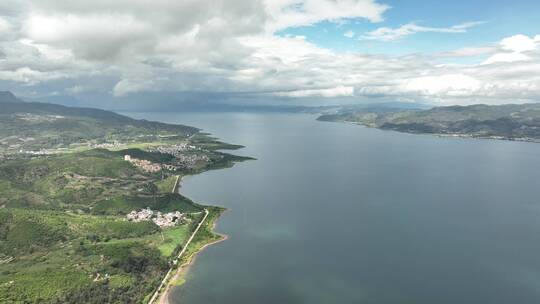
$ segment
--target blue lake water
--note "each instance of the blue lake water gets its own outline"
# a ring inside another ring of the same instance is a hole
[[[137,114],[133,116],[200,127],[227,142],[245,145],[237,154],[252,156],[258,160],[237,164],[234,168],[208,172],[185,179],[181,192],[196,201],[228,207],[216,229],[230,236],[228,240],[208,248],[198,256],[187,277],[187,283],[176,289],[171,299],[173,303],[192,304],[231,303],[411,303],[415,304],[478,303],[540,303],[540,144],[470,139],[447,139],[424,135],[413,135],[377,130],[346,124],[317,122],[312,115],[292,114],[212,113],[157,113]]]

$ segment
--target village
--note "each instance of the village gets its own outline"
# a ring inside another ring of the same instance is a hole
[[[124,155],[124,160],[129,162],[135,166],[145,171],[150,173],[154,173],[158,172],[162,170],[166,170],[175,171],[180,169],[182,167],[172,165],[155,163],[151,162],[147,160],[139,159],[132,157],[129,155]]]
[[[171,145],[166,145],[158,146],[152,149],[149,149],[150,152],[157,152],[165,154],[169,154],[175,156],[175,157],[181,155],[183,151],[184,152],[190,150],[201,150],[195,146],[191,145],[187,142],[182,142],[182,143]]]
[[[173,145],[159,146],[149,150],[149,152],[158,152],[163,154],[167,154],[171,155],[175,157],[179,163],[183,164],[187,168],[193,168],[200,162],[208,162],[211,160],[207,155],[191,153],[187,154],[184,152],[191,151],[201,151],[202,149],[193,145],[192,145],[187,142],[182,143]]]
[[[148,208],[137,211],[133,209],[126,217],[128,221],[138,222],[147,221],[151,221],[161,228],[173,227],[182,223],[186,221],[185,215],[178,211],[166,213],[162,213],[158,211],[154,211]]]
[[[190,155],[180,154],[179,152],[171,153],[158,151],[161,153],[166,154],[170,154],[175,156],[177,164],[164,164],[152,162],[147,160],[134,158],[130,155],[124,155],[124,160],[129,162],[144,171],[151,173],[155,173],[164,170],[175,171],[180,170],[184,168],[192,169],[196,167],[198,163],[204,162],[206,163],[212,160],[206,155],[188,154]]]

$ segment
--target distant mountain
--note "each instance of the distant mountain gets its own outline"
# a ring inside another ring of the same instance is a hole
[[[365,126],[410,133],[423,133],[454,136],[462,136],[484,138],[490,138],[531,141],[540,141],[540,104],[524,104],[520,105],[508,105],[496,106],[482,105],[438,107],[427,110],[394,110],[385,112],[367,111],[351,111],[328,115],[322,115],[317,119],[323,121],[339,121],[356,123]]]
[[[168,124],[135,119],[109,111],[105,110],[90,108],[69,107],[60,105],[34,102],[22,102],[18,103],[10,103],[2,106],[3,108],[0,115],[19,114],[55,115],[59,117],[68,118],[83,118],[92,119],[99,123],[107,125],[134,125],[140,127],[146,127],[153,128],[158,130],[163,129],[170,129],[174,130],[181,129],[185,131],[189,129],[193,132],[198,129],[195,128],[179,125]]]
[[[218,94],[187,92],[147,92],[119,97],[112,97],[106,94],[82,94],[77,96],[65,95],[44,96],[24,99],[28,101],[57,104],[72,107],[90,107],[119,112],[258,112],[332,114],[347,110],[349,111],[368,108],[373,109],[383,109],[393,108],[397,109],[428,108],[424,105],[416,103],[392,102],[373,102],[345,100],[338,104],[327,105],[327,101],[313,100],[295,103],[288,99],[280,99],[275,97],[247,96],[235,99],[226,94]]]
[[[0,91],[0,103],[21,103],[22,101],[15,96],[12,92],[8,91]]]
[[[407,110],[422,110],[431,108],[428,105],[416,103],[392,102],[375,102],[371,103],[349,104],[332,106],[310,107],[312,113],[315,113],[315,111],[321,114],[334,115],[351,113],[356,112],[385,113],[383,112],[395,112]]]
[[[135,119],[109,111],[89,108],[77,108],[45,103],[29,102],[4,102],[0,107],[0,152],[7,151],[64,148],[73,144],[86,143],[126,142],[138,140],[155,141],[165,136],[174,136],[181,139],[198,132],[197,128],[186,126],[161,123]]]

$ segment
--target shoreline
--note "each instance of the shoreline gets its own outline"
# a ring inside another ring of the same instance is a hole
[[[374,126],[371,126],[357,122],[344,120],[342,121],[332,121],[318,120],[324,122],[331,122],[351,124],[357,126],[385,131],[389,131],[407,134],[418,135],[428,135],[440,138],[459,139],[469,139],[488,140],[508,142],[532,143],[535,144],[540,143],[540,139],[528,138],[516,138],[500,136],[478,136],[470,134],[452,133],[434,133],[414,132],[410,132],[402,130],[386,129]]]
[[[182,250],[180,255],[174,260],[175,264],[168,271],[163,280],[162,285],[157,290],[149,301],[148,304],[158,303],[167,304],[171,303],[169,300],[173,289],[182,285],[186,282],[186,277],[191,267],[195,262],[198,254],[210,246],[227,240],[229,236],[225,234],[217,233],[215,229],[217,222],[223,213],[229,209],[223,207],[207,205],[203,205],[194,201],[194,203],[204,208],[207,213],[199,224],[197,229],[189,239],[194,241],[188,243],[187,247]],[[196,173],[181,175],[177,175],[172,191],[174,193],[180,193],[183,181],[188,177],[202,173],[201,171]],[[201,232],[205,232],[202,241],[196,239],[201,236]],[[214,168],[209,170],[228,168],[229,166],[221,168]],[[253,159],[245,156],[245,160]]]
[[[180,258],[179,265],[175,270],[173,270],[174,273],[168,281],[158,297],[155,303],[166,304],[170,304],[169,299],[175,287],[179,287],[185,283],[185,279],[191,267],[195,262],[198,254],[204,251],[204,250],[212,245],[225,241],[230,237],[228,235],[215,232],[215,228],[218,220],[224,211],[228,210],[220,207],[213,207],[218,209],[217,214],[214,213],[211,219],[206,222],[207,227],[205,227],[213,236],[218,238],[201,244],[193,243],[189,244],[186,250],[188,254]],[[193,251],[189,251],[191,246],[196,246]],[[207,225],[210,224],[210,227]]]
[[[186,277],[191,267],[196,261],[198,255],[202,252],[208,247],[215,244],[220,243],[227,240],[229,236],[219,234],[223,237],[221,239],[208,243],[204,245],[197,251],[192,254],[188,261],[182,264],[177,270],[175,274],[166,288],[163,292],[160,298],[158,303],[163,304],[172,304],[169,299],[174,289],[183,285],[186,281]]]

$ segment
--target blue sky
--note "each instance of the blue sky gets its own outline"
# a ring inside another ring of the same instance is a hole
[[[337,23],[326,21],[308,26],[289,28],[279,32],[279,35],[305,36],[308,41],[322,47],[340,51],[363,52],[375,54],[403,55],[417,52],[426,53],[448,51],[465,47],[470,47],[496,43],[505,37],[511,36],[517,33],[533,36],[540,32],[540,10],[538,1],[503,1],[499,0],[491,1],[482,0],[466,1],[446,1],[420,0],[400,1],[380,1],[393,7],[384,13],[384,21],[375,23],[362,18],[349,19],[342,23]],[[353,31],[357,36],[381,27],[396,28],[409,23],[415,23],[422,26],[445,28],[455,25],[475,21],[480,21],[486,23],[469,29],[466,33],[418,33],[393,42],[359,41],[357,37],[349,38],[344,36],[345,31]]]

